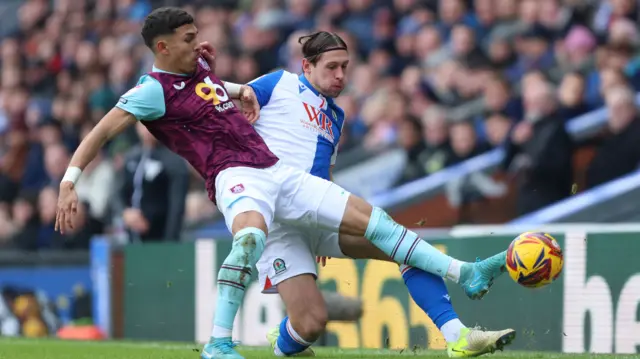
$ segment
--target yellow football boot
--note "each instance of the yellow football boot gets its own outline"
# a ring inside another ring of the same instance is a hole
[[[267,340],[268,340],[270,344],[272,349],[275,349],[275,346],[280,333],[279,332],[279,326],[278,326],[268,331],[267,336]],[[315,356],[315,352],[309,347],[303,351],[291,356],[298,357],[313,357]]]
[[[447,350],[448,356],[452,358],[471,357],[480,356],[487,353],[494,353],[497,349],[502,351],[505,346],[510,344],[515,338],[516,334],[515,330],[509,329],[498,331],[484,331],[476,329],[462,328],[460,332],[460,338],[457,342],[447,344]]]

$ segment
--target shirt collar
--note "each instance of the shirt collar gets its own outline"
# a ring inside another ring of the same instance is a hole
[[[299,81],[303,84],[311,91],[317,96],[326,99],[328,105],[333,105],[334,103],[334,99],[329,97],[326,97],[319,93],[308,80],[304,74],[300,74],[299,77]]]
[[[167,71],[162,70],[158,68],[154,65],[152,67],[152,72],[166,73],[175,75],[184,76],[190,76],[186,74],[175,73]]]

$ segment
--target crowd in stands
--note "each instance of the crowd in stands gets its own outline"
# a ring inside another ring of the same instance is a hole
[[[640,6],[636,0],[286,0],[238,1],[214,0],[25,0],[16,3],[17,16],[3,15],[0,51],[0,247],[39,248],[85,248],[92,234],[126,232],[141,241],[157,222],[157,239],[175,238],[175,228],[166,224],[166,219],[183,214],[187,225],[211,218],[217,212],[202,190],[203,184],[191,169],[181,167],[169,155],[149,160],[144,142],[144,129],[133,129],[113,141],[86,170],[78,188],[81,203],[74,233],[63,237],[53,231],[58,184],[79,141],[152,64],[153,58],[139,35],[142,20],[154,7],[179,4],[195,15],[201,39],[209,41],[217,50],[217,77],[242,84],[277,68],[298,72],[302,61],[298,37],[318,29],[338,32],[347,42],[352,55],[349,86],[338,100],[347,115],[340,151],[370,151],[397,146],[406,149],[408,163],[397,185],[423,177],[499,146],[506,149],[505,169],[517,173],[522,200],[517,211],[523,214],[569,195],[571,184],[571,154],[576,144],[565,131],[565,121],[606,105],[612,109],[609,125],[612,134],[597,143],[600,149],[589,171],[592,186],[633,170],[640,160],[634,141],[640,136],[634,103],[636,93],[640,88],[640,58],[636,56],[639,34]],[[159,163],[169,169],[153,187],[153,193],[172,193],[158,200],[164,205],[184,195],[187,203],[170,213],[149,213],[135,188],[138,168],[146,169],[145,177]],[[619,163],[612,168],[611,158]]]

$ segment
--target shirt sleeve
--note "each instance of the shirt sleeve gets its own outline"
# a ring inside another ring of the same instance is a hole
[[[116,106],[117,107],[134,115],[138,121],[151,121],[161,118],[165,113],[164,91],[161,84],[152,77],[146,76],[141,79],[137,85],[121,96]]]
[[[274,89],[284,74],[284,70],[280,70],[262,76],[248,83],[248,85],[254,90],[259,104],[261,108],[265,106],[269,101],[272,95]]]

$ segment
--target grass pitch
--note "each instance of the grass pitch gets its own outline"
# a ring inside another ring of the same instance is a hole
[[[54,340],[6,339],[0,339],[0,359],[198,359],[201,346],[197,344],[115,341],[97,342],[78,342]],[[407,350],[384,350],[366,349],[356,350],[325,347],[319,347],[315,348],[318,358],[344,358],[348,359],[383,358],[447,358],[445,351]],[[639,358],[635,355],[564,354],[535,352],[505,351],[483,357],[501,359],[507,358],[522,359],[526,358],[547,359],[588,359]],[[242,347],[238,350],[248,359],[275,358],[269,349],[264,347]]]

